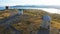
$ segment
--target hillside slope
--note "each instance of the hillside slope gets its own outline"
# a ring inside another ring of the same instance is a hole
[[[23,30],[27,31],[26,34],[28,32],[29,33],[27,29],[28,29],[32,26],[33,26],[33,32],[35,30],[39,30],[40,29],[39,26],[40,28],[39,24],[40,25],[42,21],[42,15],[44,15],[46,13],[51,16],[52,20],[51,21],[51,26],[52,28],[56,28],[58,31],[60,28],[60,15],[59,14],[55,14],[49,13],[43,10],[41,10],[33,9],[35,10],[31,9],[26,10],[28,9],[24,10],[24,14],[20,16],[18,16],[19,20],[20,18],[22,19],[18,22],[12,25],[12,26],[18,30]],[[12,15],[14,15],[18,13],[18,10],[6,10],[4,11],[0,11],[0,21],[4,19],[8,18]],[[0,27],[0,32],[4,30],[5,27],[3,26]],[[33,24],[35,25],[31,25],[32,24]],[[16,21],[17,21],[17,20],[16,19]],[[53,31],[54,31],[54,30],[53,29]]]

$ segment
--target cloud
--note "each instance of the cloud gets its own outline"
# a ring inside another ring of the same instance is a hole
[[[18,5],[60,5],[60,0],[0,0],[0,6],[4,6],[9,5],[7,6]]]
[[[0,0],[0,5],[2,6],[4,6],[9,5],[7,6],[17,5],[17,4],[16,0]],[[19,3],[18,2],[18,4],[19,4]]]

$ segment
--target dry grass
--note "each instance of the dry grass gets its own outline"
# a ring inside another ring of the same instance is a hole
[[[12,26],[15,27],[17,30],[24,30],[25,33],[27,33],[27,32],[30,33],[29,30],[30,27],[34,27],[32,28],[33,30],[32,31],[37,31],[39,29],[42,20],[41,18],[42,18],[42,15],[43,15],[48,12],[43,11],[43,10],[31,10],[29,9],[29,10],[24,10],[24,14],[20,18],[22,18],[21,21],[16,24],[14,24]],[[2,11],[0,11],[1,14],[0,14],[0,19],[4,19],[5,17],[8,17],[11,16],[11,14],[13,12],[13,14],[16,14],[18,12],[18,10],[6,10],[2,12]],[[51,26],[52,28],[60,29],[60,22],[59,22],[58,18],[56,18],[56,16],[55,17],[53,17],[53,14],[50,14],[48,13],[49,15],[52,15],[51,17],[52,17],[52,21],[51,22],[52,23]],[[25,18],[25,15],[28,15],[28,17],[27,18]],[[33,24],[32,26],[31,24]],[[1,29],[2,27],[0,27]],[[54,30],[52,32],[55,31]],[[57,20],[55,21],[55,20]],[[11,12],[10,11],[11,11]],[[14,11],[14,12],[13,11]],[[56,19],[55,18],[56,18]],[[28,24],[29,24],[29,25]],[[26,31],[26,32],[25,32]]]
[[[8,18],[9,17],[13,14],[15,14],[19,11],[17,10],[13,9],[15,10],[6,10],[0,11],[0,19]]]
[[[55,21],[52,21],[51,27],[55,27],[54,28],[60,29],[60,23]]]

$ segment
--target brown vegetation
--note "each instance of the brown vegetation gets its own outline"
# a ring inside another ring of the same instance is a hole
[[[42,19],[42,15],[44,15],[46,13],[51,16],[52,20],[51,21],[51,27],[53,28],[60,29],[60,15],[58,14],[51,14],[46,12],[46,11],[34,9],[35,10],[31,9],[27,9],[29,10],[24,10],[24,13],[21,17],[20,15],[21,21],[17,23],[12,25],[14,27],[18,30],[23,30],[25,32],[22,34],[31,33],[28,31],[32,30],[30,31],[36,31],[40,29],[39,26],[40,28],[40,24],[42,20],[41,17]],[[7,18],[13,14],[11,13],[15,14],[19,11],[17,10],[6,10],[4,11],[0,11],[0,19],[4,19],[6,17]],[[2,28],[1,26],[0,28]],[[32,27],[32,28],[31,29],[31,27]]]

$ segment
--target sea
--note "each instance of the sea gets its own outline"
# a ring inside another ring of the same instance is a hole
[[[46,11],[50,13],[55,13],[60,14],[60,9],[55,8],[53,7],[54,8],[50,7],[42,7],[44,6],[39,7],[31,6],[33,7],[29,6],[12,6],[8,8],[11,9],[35,9],[42,10]],[[5,10],[5,7],[0,7],[0,10]]]

